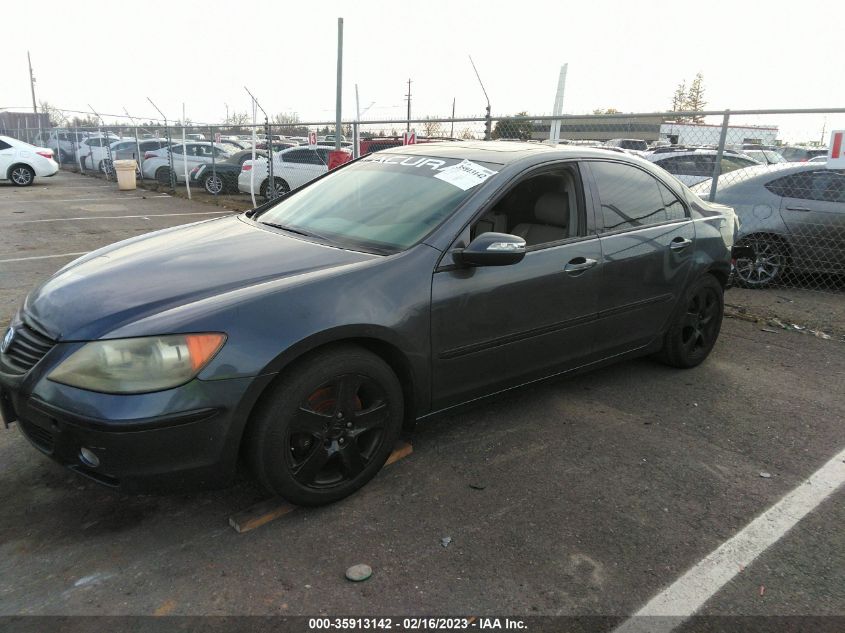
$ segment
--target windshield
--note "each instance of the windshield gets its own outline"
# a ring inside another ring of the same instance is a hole
[[[352,248],[389,253],[403,250],[417,243],[454,212],[459,205],[472,194],[473,189],[500,169],[500,165],[434,157],[381,154],[368,156],[309,186],[260,215],[258,222],[276,225],[286,229]]]

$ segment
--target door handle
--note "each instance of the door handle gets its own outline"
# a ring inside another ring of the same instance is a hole
[[[581,273],[597,265],[598,261],[594,259],[579,257],[568,262],[564,268],[564,271],[571,274],[576,274]]]
[[[692,240],[685,238],[681,237],[677,237],[671,241],[670,245],[670,249],[677,251],[682,250],[686,248],[692,244]]]
[[[805,212],[810,212],[811,210],[812,209],[806,207],[792,206],[787,206],[786,208],[787,210]]]

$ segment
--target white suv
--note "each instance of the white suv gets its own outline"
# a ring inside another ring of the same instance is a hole
[[[36,177],[49,177],[55,175],[60,167],[53,159],[53,149],[34,146],[7,136],[0,136],[0,180],[8,180],[18,186],[27,186],[32,184]]]

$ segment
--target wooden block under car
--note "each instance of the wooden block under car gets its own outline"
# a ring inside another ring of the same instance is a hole
[[[250,531],[289,513],[298,508],[280,497],[273,497],[259,502],[244,511],[240,512],[229,517],[229,524],[239,533],[244,533]],[[384,465],[390,465],[412,454],[414,448],[409,442],[399,441]]]

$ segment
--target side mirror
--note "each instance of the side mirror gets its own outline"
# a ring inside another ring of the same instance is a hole
[[[453,259],[459,264],[467,266],[500,266],[516,264],[524,258],[526,250],[526,243],[523,238],[513,235],[501,233],[489,232],[477,236],[466,248],[453,251]]]

